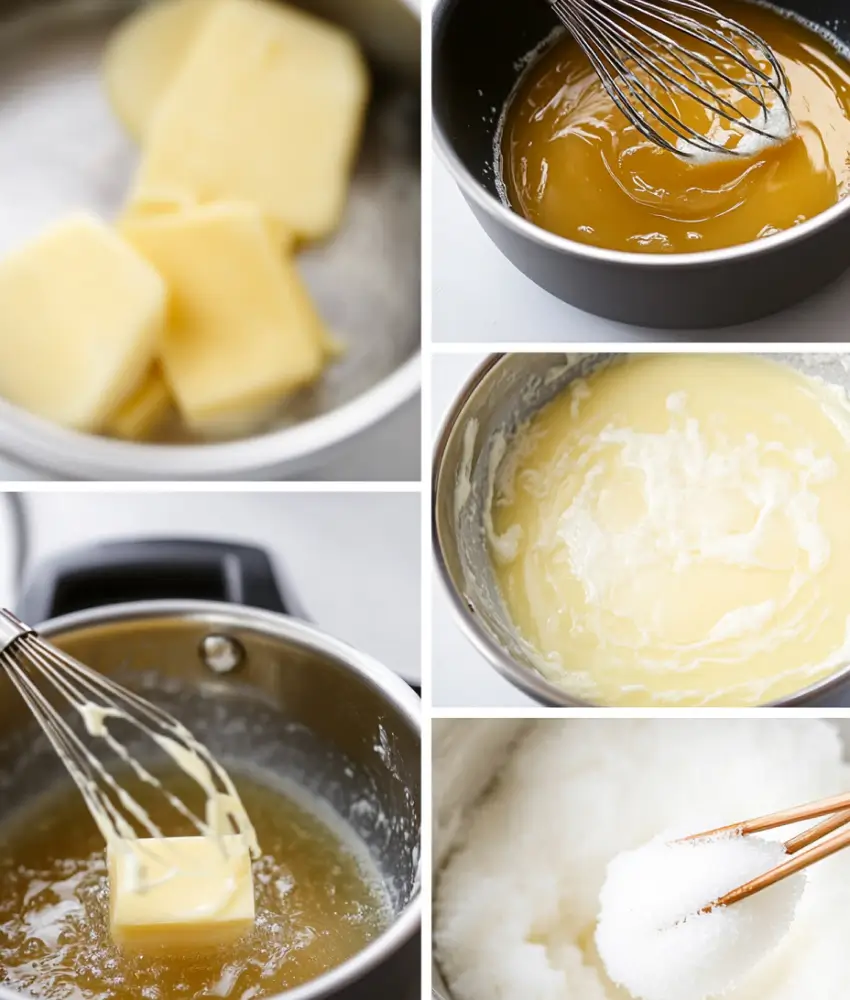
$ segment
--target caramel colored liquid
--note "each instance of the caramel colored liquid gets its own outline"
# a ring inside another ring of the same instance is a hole
[[[561,37],[528,69],[506,113],[502,146],[503,178],[509,203],[515,211],[548,231],[576,241],[615,250],[649,253],[686,253],[735,246],[779,233],[816,216],[836,203],[850,191],[850,63],[825,38],[799,21],[766,7],[720,0],[718,10],[756,32],[771,46],[785,70],[790,86],[790,107],[797,129],[790,139],[751,155],[708,162],[688,159],[655,145],[634,128],[614,105],[582,51],[568,34]],[[687,98],[678,98],[675,111],[701,135],[712,125],[703,107]]]
[[[20,821],[0,832],[0,982],[34,997],[67,1000],[206,1000],[213,998],[258,1000],[314,979],[354,955],[387,926],[390,908],[377,873],[351,834],[338,831],[284,792],[238,777],[235,782],[256,830],[263,855],[254,866],[257,923],[252,934],[233,946],[205,954],[127,956],[111,942],[108,923],[108,885],[102,840],[75,790],[45,797]],[[167,778],[169,788],[184,793],[183,779],[173,775]],[[169,836],[194,831],[168,828]]]

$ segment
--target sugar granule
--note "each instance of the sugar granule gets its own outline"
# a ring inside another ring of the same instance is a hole
[[[764,957],[776,948],[790,929],[806,882],[802,872],[731,906],[717,907],[705,914],[699,911],[724,894],[787,859],[782,843],[754,837],[730,836],[676,843],[666,834],[635,850],[623,852],[610,862],[600,897],[600,914],[595,936],[597,947],[610,978],[639,1000],[702,1000],[723,995],[745,979]]]

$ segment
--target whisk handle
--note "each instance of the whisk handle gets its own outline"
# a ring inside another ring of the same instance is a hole
[[[9,610],[0,608],[0,652],[6,649],[17,639],[24,635],[32,633],[33,629],[20,620]]]
[[[104,605],[158,599],[192,599],[222,601],[306,618],[295,592],[275,573],[268,555],[261,549],[234,543],[189,539],[138,539],[130,541],[102,543],[66,552],[53,561],[39,565],[25,582],[22,599],[16,607],[28,621],[41,622],[60,615]]]

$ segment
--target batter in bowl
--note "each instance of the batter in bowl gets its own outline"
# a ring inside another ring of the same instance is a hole
[[[850,520],[850,407],[840,390],[769,359],[744,355],[658,354],[622,358],[573,383],[516,432],[498,468],[488,516],[489,548],[503,600],[522,638],[533,650],[539,670],[574,696],[604,705],[755,705],[781,699],[833,673],[850,660]]]
[[[527,69],[506,109],[499,150],[505,198],[514,210],[542,228],[569,239],[609,249],[642,253],[686,253],[736,246],[789,229],[833,206],[850,191],[850,63],[839,47],[809,25],[767,6],[721,0],[717,9],[759,34],[774,50],[788,77],[795,132],[787,141],[764,147],[753,155],[710,160],[705,154],[684,158],[655,145],[630,125],[611,100],[583,52],[567,33],[562,35]],[[711,119],[697,102],[680,97],[673,110],[700,134],[714,136],[729,123]],[[709,87],[736,102],[735,90],[714,79]]]

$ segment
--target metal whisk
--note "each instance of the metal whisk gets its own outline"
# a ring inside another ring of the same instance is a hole
[[[676,96],[699,102],[715,121],[719,119],[772,143],[790,134],[793,121],[788,102],[788,81],[777,57],[764,40],[744,26],[697,0],[548,0],[555,13],[581,46],[614,103],[636,129],[656,144],[680,156],[691,157],[696,150],[727,156],[741,153],[696,131],[676,114]],[[753,114],[749,115],[710,85],[713,78],[728,86],[738,96],[752,102]],[[782,115],[785,135],[767,127],[776,110]],[[661,97],[673,98],[666,105]]]
[[[172,715],[131,691],[124,688],[52,646],[8,610],[0,609],[0,665],[14,684],[76,784],[107,843],[117,838],[165,836],[144,808],[125,789],[104,762],[94,754],[67,721],[68,707],[79,715],[87,733],[114,753],[116,766],[123,764],[142,782],[159,790],[177,813],[201,835],[243,834],[253,854],[257,854],[256,837],[230,777],[204,746]],[[206,795],[206,816],[200,817],[160,782],[110,728],[111,719],[143,744],[151,744],[192,778]]]

